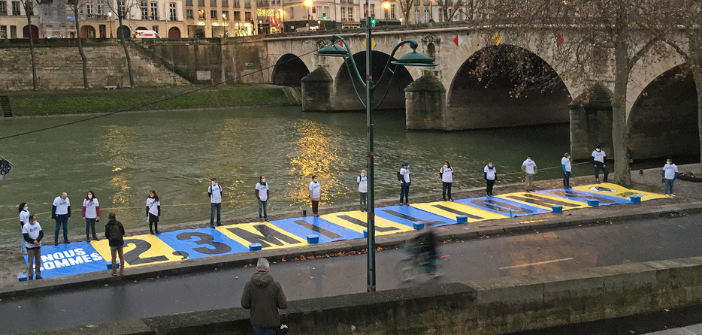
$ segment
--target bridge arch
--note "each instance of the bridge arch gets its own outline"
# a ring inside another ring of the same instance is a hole
[[[690,70],[684,65],[678,65],[664,72],[648,84],[641,92],[635,101],[628,116],[629,138],[629,148],[631,156],[635,160],[670,157],[682,158],[697,162],[700,154],[700,142],[699,138],[697,100],[696,86]]]
[[[361,97],[365,99],[365,91],[355,74],[349,58],[338,69],[334,82],[334,104],[336,110],[364,110],[363,105],[359,102],[353,87],[350,75],[346,65],[350,66],[351,73],[354,77],[353,83]],[[388,72],[377,87],[374,94],[375,102],[379,102],[387,90],[387,95],[378,109],[405,109],[405,94],[404,90],[414,79],[408,70],[403,66],[398,66],[394,78],[390,81],[392,74]],[[376,51],[372,51],[372,62],[373,66],[372,73],[373,78],[377,80],[381,77],[382,71],[390,56],[384,52]],[[360,74],[363,79],[366,75],[366,70],[365,51],[353,54],[353,59],[357,66]]]
[[[451,80],[447,97],[447,103],[457,127],[465,129],[475,129],[564,123],[569,123],[569,110],[568,105],[572,100],[569,90],[557,72],[540,56],[528,49],[514,45],[502,44],[503,45],[483,48],[470,55],[460,66]]]
[[[306,64],[296,55],[289,53],[280,57],[277,61],[273,69],[271,79],[271,83],[278,85],[291,86],[301,86],[301,79],[310,73],[310,72]]]

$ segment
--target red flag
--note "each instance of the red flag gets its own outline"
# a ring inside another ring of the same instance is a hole
[[[399,43],[400,43],[404,41],[404,38],[400,37],[398,44]],[[403,45],[399,48],[403,48],[405,46]]]
[[[456,46],[460,46],[463,42],[463,39],[459,36],[461,35],[456,35],[456,36],[453,40],[453,41]]]
[[[562,43],[563,45],[564,39],[563,37],[559,35],[557,38],[557,46],[560,46]]]

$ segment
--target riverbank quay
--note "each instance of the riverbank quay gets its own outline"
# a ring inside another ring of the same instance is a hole
[[[215,86],[197,86],[158,88],[143,88],[108,90],[93,89],[89,90],[48,91],[30,92],[0,92],[0,95],[5,95],[9,97],[12,113],[14,117],[33,116],[44,116],[78,114],[109,113],[126,110],[133,111],[150,111],[219,108],[251,106],[300,106],[299,94],[294,88],[282,86],[266,85],[237,84],[229,85],[223,84]]]
[[[480,238],[498,234],[513,234],[565,227],[585,226],[595,224],[610,224],[614,222],[647,218],[694,214],[702,211],[702,200],[698,197],[681,197],[652,201],[645,204],[632,204],[608,206],[567,211],[567,213],[552,213],[526,217],[478,222],[465,225],[452,225],[436,228],[437,234],[441,240]],[[251,264],[257,257],[267,257],[273,260],[342,256],[347,253],[365,252],[365,239],[356,239],[322,244],[242,253],[231,255],[209,257],[205,259],[190,259],[167,264],[130,268],[125,280],[145,278],[203,271],[219,268]],[[25,270],[26,266],[18,247],[14,245],[0,246],[0,298],[60,287],[73,287],[91,284],[103,284],[114,280],[107,271],[48,279],[32,283],[18,283],[16,274]],[[415,233],[408,232],[377,237],[378,248],[394,248],[411,238]],[[160,231],[165,232],[186,229],[203,228],[209,224],[209,220],[184,224],[164,225]],[[321,209],[321,214],[345,211],[357,210],[357,204],[348,204],[328,206]],[[226,218],[222,221],[226,225],[259,221],[254,214],[233,218]],[[301,214],[299,210],[292,210],[269,214],[270,221],[296,217]],[[482,188],[461,190],[454,195],[456,199],[480,196],[485,192]],[[495,195],[522,190],[522,183],[496,186]],[[440,194],[413,195],[413,202],[428,202],[440,200]],[[561,180],[549,180],[536,182],[537,189],[557,188]],[[685,182],[678,185],[681,192],[693,194],[695,188],[702,186],[694,183]],[[589,184],[593,178],[589,176],[570,179],[573,185]],[[127,230],[127,236],[148,234],[148,227]],[[639,184],[635,186],[650,192],[661,191],[656,184]],[[396,205],[396,199],[377,200],[378,207]],[[71,236],[71,242],[84,240],[83,236]],[[655,173],[656,168],[645,172],[644,176]]]

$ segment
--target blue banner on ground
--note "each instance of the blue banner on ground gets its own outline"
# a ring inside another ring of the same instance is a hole
[[[410,206],[390,206],[388,207],[376,208],[376,215],[387,220],[397,222],[412,227],[414,223],[423,223],[427,227],[435,227],[450,224],[455,224],[457,221]]]
[[[483,197],[479,198],[472,198],[455,200],[460,203],[492,212],[509,216],[511,211],[512,216],[515,217],[548,213],[551,211],[537,207],[505,199],[494,197]]]
[[[625,204],[632,202],[628,199],[615,197],[599,194],[581,191],[573,189],[553,189],[549,190],[538,191],[535,193],[545,194],[567,199],[586,203],[590,200],[599,200],[599,205]]]
[[[157,237],[175,250],[174,255],[182,256],[186,259],[191,259],[244,252],[249,251],[248,246],[244,246],[226,236],[217,230],[209,228],[202,228],[198,229],[190,229],[161,233]]]
[[[306,239],[308,235],[319,235],[319,243],[325,243],[339,240],[343,240],[359,238],[363,238],[363,234],[357,232],[341,226],[332,223],[319,217],[302,217],[280,220],[269,222],[280,228],[301,238]]]
[[[95,250],[89,242],[74,242],[74,243],[46,246],[41,246],[41,277],[48,278],[72,275],[107,270],[106,263],[102,256]],[[25,264],[29,258],[24,254]]]

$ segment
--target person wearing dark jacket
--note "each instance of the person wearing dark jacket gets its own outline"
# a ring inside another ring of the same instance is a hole
[[[281,324],[278,309],[287,309],[287,300],[279,283],[275,281],[269,273],[270,267],[269,262],[264,258],[259,258],[256,267],[257,272],[252,277],[250,281],[246,283],[241,300],[241,306],[246,309],[250,309],[250,321],[253,327],[253,331],[254,335],[275,335],[278,328]]]
[[[112,269],[112,276],[116,276],[116,254],[118,253],[120,261],[120,276],[124,276],[124,265],[125,265],[123,249],[124,242],[123,237],[125,233],[123,225],[118,221],[116,219],[116,215],[114,212],[109,214],[108,218],[108,222],[105,227],[105,236],[108,240],[111,251]]]

